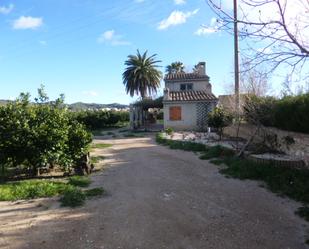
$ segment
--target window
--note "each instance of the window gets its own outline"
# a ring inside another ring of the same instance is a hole
[[[181,120],[181,106],[174,106],[169,108],[169,112],[170,120],[173,121],[177,121]]]
[[[182,91],[186,91],[193,90],[193,84],[180,84],[180,90]]]

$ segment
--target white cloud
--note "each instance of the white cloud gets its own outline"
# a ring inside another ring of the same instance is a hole
[[[13,23],[13,28],[16,29],[36,29],[42,26],[43,24],[43,20],[42,18],[38,18],[29,16],[21,16],[20,18],[16,19]]]
[[[186,1],[184,0],[174,0],[174,3],[177,5],[182,5],[186,3]]]
[[[135,3],[141,3],[145,1],[146,0],[134,0]]]
[[[212,34],[218,32],[219,30],[219,24],[217,19],[216,18],[212,18],[210,21],[210,25],[204,25],[197,30],[194,34],[199,36]]]
[[[97,91],[91,90],[89,91],[83,91],[82,94],[88,96],[95,97],[99,96],[99,93]]]
[[[39,42],[42,46],[46,46],[47,45],[47,41],[43,40],[40,40]]]
[[[99,37],[97,41],[99,42],[97,43],[107,43],[112,45],[113,46],[119,46],[130,45],[131,43],[123,39],[123,36],[121,35],[115,34],[117,33],[113,30],[109,30],[107,31],[106,31],[102,34]]]
[[[158,28],[159,30],[163,30],[169,28],[169,27],[186,23],[187,19],[193,16],[198,13],[199,9],[197,9],[195,10],[190,12],[186,12],[178,11],[176,10],[172,12],[168,18],[163,20],[159,23]]]
[[[8,14],[14,9],[14,5],[12,4],[11,4],[10,5],[6,7],[7,6],[0,6],[0,14]]]

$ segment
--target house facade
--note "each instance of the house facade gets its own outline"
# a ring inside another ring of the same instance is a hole
[[[207,118],[207,114],[213,110],[217,104],[218,100],[212,92],[212,87],[209,82],[210,78],[206,73],[206,62],[200,62],[197,66],[196,71],[192,73],[179,73],[167,74],[164,79],[165,85],[163,102],[164,116],[164,128],[172,128],[176,130],[187,130],[206,131],[208,126]]]

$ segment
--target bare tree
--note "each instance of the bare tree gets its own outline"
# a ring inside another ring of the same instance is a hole
[[[287,65],[290,69],[290,74],[297,72],[306,74],[301,77],[308,77],[308,72],[303,70],[309,56],[309,0],[239,0],[239,16],[237,22],[239,25],[239,37],[244,44],[246,44],[246,49],[241,50],[242,54],[247,56],[252,67],[269,62],[268,73],[273,71],[282,65]],[[217,15],[218,29],[233,33],[234,18],[230,10],[224,8],[220,0],[205,0],[210,7]]]
[[[267,70],[262,66],[261,65],[253,67],[252,66],[250,62],[242,61],[241,67],[240,80],[240,92],[244,94],[252,94],[258,96],[265,96],[268,92],[270,88],[269,81],[268,82],[269,77],[267,73]]]

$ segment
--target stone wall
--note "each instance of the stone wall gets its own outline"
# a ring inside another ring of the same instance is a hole
[[[273,149],[279,150],[297,159],[301,159],[305,161],[308,166],[309,162],[309,134],[298,133],[294,132],[286,131],[275,128],[269,127],[263,127],[255,137],[254,142],[261,142],[266,140],[269,146],[278,147]],[[245,139],[249,139],[256,130],[256,126],[246,124],[242,124],[239,129],[239,136]],[[230,136],[235,137],[237,132],[237,125],[232,125],[224,129],[224,134]],[[273,144],[268,141],[270,137],[272,140]],[[273,141],[273,137],[277,141]]]

